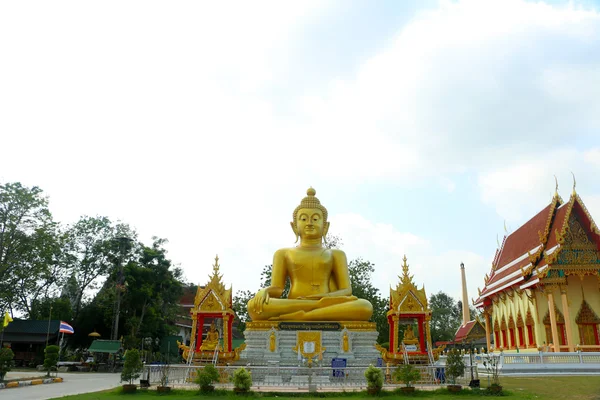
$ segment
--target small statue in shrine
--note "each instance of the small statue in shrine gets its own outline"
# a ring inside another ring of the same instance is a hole
[[[219,333],[216,329],[214,321],[210,324],[210,328],[206,335],[205,339],[203,340],[201,345],[200,350],[205,351],[213,351],[218,348],[222,350],[219,344]]]
[[[418,339],[415,337],[412,325],[408,325],[405,330],[404,332],[403,343],[406,344],[414,344],[418,343]]]
[[[270,352],[275,352],[276,348],[276,336],[274,331],[271,331],[269,342],[269,348]]]
[[[344,331],[342,342],[342,348],[344,352],[348,352],[349,350],[349,340],[347,331]]]

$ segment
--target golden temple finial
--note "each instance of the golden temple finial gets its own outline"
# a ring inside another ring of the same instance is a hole
[[[403,272],[402,276],[400,277],[402,284],[411,284],[412,282],[412,277],[409,273],[409,266],[407,263],[407,259],[406,255],[404,255],[402,268]]]
[[[571,170],[571,173],[573,177],[573,195],[576,195],[576,179],[574,174]]]
[[[506,235],[508,232],[508,230],[506,224],[506,220],[504,220],[504,230]]]
[[[497,246],[499,250],[500,247],[500,245],[498,233],[496,238],[497,240]]]
[[[218,289],[219,292],[224,292],[225,288],[221,280],[222,276],[220,273],[220,269],[219,258],[217,254],[215,257],[215,261],[213,265],[213,271],[211,276],[210,277],[210,284],[214,285],[215,289]]]
[[[555,181],[555,190],[554,197],[558,197],[559,196],[558,193],[558,183],[556,175],[554,175]]]

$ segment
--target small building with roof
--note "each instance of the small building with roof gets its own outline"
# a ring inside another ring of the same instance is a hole
[[[495,350],[546,351],[600,351],[599,327],[600,321],[600,231],[574,187],[568,202],[563,200],[556,191],[549,204],[518,229],[505,236],[494,257],[490,273],[485,275],[484,286],[474,304],[483,311],[488,349],[493,335]]]
[[[10,347],[15,354],[14,361],[17,366],[34,366],[42,363],[44,351],[46,344],[55,345],[59,345],[59,336],[60,320],[27,320],[15,318],[2,332],[2,347]]]

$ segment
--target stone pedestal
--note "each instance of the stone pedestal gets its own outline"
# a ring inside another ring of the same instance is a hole
[[[332,358],[346,358],[348,367],[376,365],[381,353],[375,349],[376,340],[378,336],[374,323],[364,322],[339,322],[340,330],[323,330],[321,334],[321,344],[325,349],[323,356],[323,360],[319,362],[319,366],[331,366]],[[256,327],[251,326],[244,332],[246,347],[241,353],[239,363],[245,365],[249,364],[255,366],[267,366],[276,360],[280,367],[297,367],[303,364],[298,358],[298,354],[292,350],[297,344],[297,330],[279,330],[279,323],[262,322]],[[271,345],[270,338],[274,330],[276,338],[276,345],[274,349]],[[345,351],[343,338],[345,331],[348,337],[347,351]]]

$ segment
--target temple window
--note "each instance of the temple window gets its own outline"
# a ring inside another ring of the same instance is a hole
[[[529,339],[529,345],[533,347],[535,347],[536,344],[534,332],[534,321],[531,314],[529,308],[526,315],[526,319],[525,323],[527,328],[527,332]]]
[[[507,334],[507,328],[506,321],[503,316],[501,324],[502,341],[502,344],[504,348],[509,348],[510,345],[508,341]]]
[[[559,341],[559,345],[562,346],[566,345],[565,321],[562,313],[555,306],[556,322],[557,329]],[[546,330],[546,337],[547,343],[553,343],[551,325],[549,312],[547,312],[543,320]]]
[[[497,348],[501,347],[500,336],[500,328],[498,323],[498,319],[494,322],[494,326],[495,348]]]
[[[513,317],[511,316],[509,319],[509,325],[508,323],[510,337],[511,343],[510,341],[510,346],[511,348],[515,348],[517,345],[515,334],[515,325]]]
[[[577,316],[576,321],[579,331],[580,344],[588,346],[589,345],[595,346],[600,345],[600,342],[598,328],[598,324],[600,324],[600,319],[597,314],[593,311],[591,307],[584,298]]]

